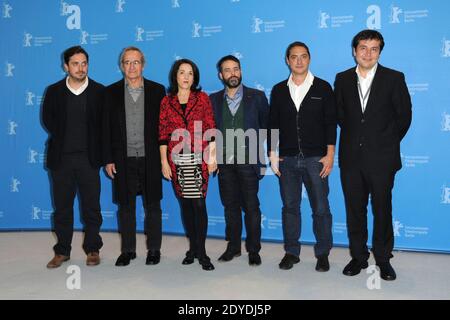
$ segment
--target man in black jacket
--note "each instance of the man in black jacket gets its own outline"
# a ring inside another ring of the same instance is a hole
[[[384,43],[382,35],[376,30],[363,30],[355,36],[352,43],[353,51],[357,66],[336,75],[335,92],[339,125],[341,128],[339,154],[339,165],[341,173],[341,181],[345,199],[348,235],[352,260],[343,270],[344,275],[353,276],[368,266],[369,252],[367,246],[368,235],[367,226],[367,206],[370,193],[374,219],[373,230],[372,250],[382,278],[386,280],[396,280],[396,274],[390,263],[394,242],[392,219],[392,190],[394,183],[395,173],[401,168],[400,151],[400,142],[407,132],[411,122],[411,101],[403,73],[383,67],[378,62]]]
[[[102,246],[102,240],[99,234],[102,218],[100,208],[100,185],[99,168],[103,165],[102,156],[101,132],[104,101],[104,86],[87,77],[89,57],[87,52],[80,45],[68,49],[63,53],[64,63],[64,68],[67,73],[67,77],[47,88],[43,104],[42,115],[43,123],[48,132],[46,165],[49,170],[52,183],[52,193],[55,209],[53,216],[54,222],[54,228],[58,242],[54,247],[55,257],[47,264],[47,268],[57,268],[65,261],[69,260],[73,233],[73,204],[75,196],[78,190],[80,197],[82,219],[84,223],[85,236],[83,248],[87,255],[87,265],[96,265],[100,263],[99,251]]]
[[[162,237],[162,214],[160,204],[162,196],[162,183],[161,164],[158,139],[158,130],[160,103],[165,94],[165,90],[162,85],[144,78],[142,74],[145,64],[145,57],[139,48],[133,47],[127,47],[121,52],[120,63],[124,78],[106,88],[106,113],[104,127],[105,160],[107,173],[113,180],[113,190],[114,202],[119,204],[118,221],[122,240],[121,253],[116,262],[116,266],[127,266],[136,256],[136,197],[141,193],[145,214],[144,228],[147,235],[147,255],[146,264],[151,265],[160,263],[160,252]]]
[[[270,136],[268,147],[272,170],[279,178],[280,188],[283,205],[282,216],[285,255],[279,265],[281,269],[287,270],[300,261],[299,257],[301,248],[300,241],[301,221],[300,208],[303,183],[306,188],[313,215],[313,230],[317,242],[314,247],[315,255],[317,259],[316,270],[324,273],[329,270],[328,256],[332,246],[332,218],[328,201],[329,188],[328,183],[328,176],[332,170],[335,150],[336,132],[336,114],[333,91],[329,83],[319,78],[313,76],[309,70],[310,54],[308,47],[303,42],[294,42],[287,47],[286,54],[286,60],[291,72],[289,79],[283,81],[274,86],[272,90],[270,108],[270,131],[279,130],[279,157],[276,153],[278,141]]]

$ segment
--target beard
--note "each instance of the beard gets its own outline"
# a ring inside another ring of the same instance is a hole
[[[242,81],[242,77],[239,77],[233,76],[229,78],[225,80],[224,79],[224,84],[225,83],[227,87],[232,88],[236,88],[240,85]]]
[[[87,76],[87,73],[77,73],[74,75],[70,77],[74,80],[72,81],[79,82],[84,82]]]

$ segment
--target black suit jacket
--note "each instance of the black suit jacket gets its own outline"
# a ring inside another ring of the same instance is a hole
[[[46,91],[42,106],[42,119],[44,126],[49,133],[49,137],[47,141],[47,157],[46,162],[47,168],[52,170],[57,169],[61,162],[63,146],[65,136],[66,124],[71,119],[67,119],[67,98],[69,93],[66,84],[65,78],[49,86]],[[87,97],[87,117],[88,139],[87,143],[88,147],[88,155],[90,163],[93,167],[98,168],[104,164],[102,157],[102,121],[104,109],[104,86],[89,78],[89,83],[86,89]]]
[[[411,122],[412,114],[412,108],[411,101],[403,73],[378,65],[373,81],[365,112],[362,112],[357,83],[357,75],[354,67],[337,75],[335,82],[335,93],[338,116],[338,122],[341,129],[339,151],[339,165],[341,169],[362,168],[373,170],[389,170],[396,171],[401,168],[400,149],[400,143],[407,132]]]
[[[113,181],[113,201],[120,204],[128,204],[128,190],[126,173],[127,157],[127,147],[126,124],[125,101],[124,91],[125,89],[125,81],[123,79],[106,87],[105,105],[106,109],[104,121],[104,152],[105,164],[114,163],[116,168],[117,173]],[[162,199],[162,180],[160,155],[158,139],[159,133],[159,123],[160,103],[165,95],[165,90],[162,85],[144,78],[144,92],[145,96],[144,105],[144,129],[145,163],[145,170],[146,196],[147,202],[156,201]]]
[[[263,178],[262,169],[266,166],[265,162],[264,141],[260,141],[259,129],[267,129],[268,125],[269,107],[267,99],[264,92],[243,86],[243,92],[242,103],[244,107],[244,131],[251,129],[255,129],[257,134],[257,144],[256,149],[258,153],[257,158],[257,163],[253,165],[254,168],[259,178]],[[217,129],[221,131],[223,118],[222,115],[225,89],[220,91],[210,95],[210,99],[213,107]],[[246,147],[249,148],[248,139],[246,139]],[[222,132],[223,136],[225,137],[225,132]],[[218,153],[222,151],[218,149]]]

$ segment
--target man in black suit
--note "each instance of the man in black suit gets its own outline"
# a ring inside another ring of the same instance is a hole
[[[268,102],[264,92],[244,86],[242,82],[242,77],[240,61],[231,54],[220,59],[217,65],[219,77],[225,85],[224,89],[211,95],[210,98],[213,106],[217,127],[222,132],[221,147],[217,150],[219,162],[218,171],[220,197],[225,210],[227,250],[219,257],[219,261],[226,262],[241,254],[242,220],[242,209],[245,213],[246,241],[246,249],[249,254],[249,262],[251,266],[261,265],[261,258],[259,254],[261,247],[261,218],[260,203],[258,197],[259,181],[264,175],[265,164],[264,141],[260,140],[265,136],[260,134],[260,130],[267,130],[269,109]],[[227,132],[232,134],[227,136]]]
[[[43,123],[49,134],[47,145],[47,158],[46,165],[49,170],[52,183],[52,193],[55,209],[53,216],[54,222],[54,228],[58,242],[54,247],[55,257],[47,264],[47,268],[57,268],[70,258],[71,246],[73,231],[73,204],[75,196],[78,190],[80,198],[82,219],[84,223],[85,233],[83,248],[87,256],[87,265],[91,266],[100,264],[99,250],[102,246],[102,240],[99,234],[102,218],[100,208],[100,185],[99,168],[103,165],[101,133],[104,104],[104,86],[87,77],[89,57],[87,52],[81,46],[75,46],[67,49],[63,54],[64,62],[64,68],[67,73],[66,78],[48,87],[43,101],[42,114]]]
[[[118,215],[119,225],[122,240],[121,247],[121,253],[116,262],[116,266],[127,266],[136,256],[136,197],[141,193],[145,214],[144,227],[147,238],[147,255],[146,264],[151,265],[160,263],[160,252],[162,237],[162,214],[160,204],[162,196],[162,187],[161,164],[158,140],[158,128],[160,103],[165,94],[165,90],[162,85],[144,78],[142,74],[145,64],[145,57],[139,48],[133,47],[127,47],[121,52],[120,63],[124,78],[106,88],[106,114],[104,126],[105,160],[107,173],[113,180],[113,201],[119,205]]]
[[[382,35],[376,30],[363,30],[353,38],[352,47],[357,66],[338,74],[335,81],[335,92],[338,114],[338,122],[341,128],[339,154],[339,164],[341,171],[341,181],[345,199],[350,252],[352,259],[342,272],[346,275],[352,276],[357,274],[368,266],[369,252],[367,246],[368,235],[367,226],[367,208],[369,196],[371,196],[372,210],[374,218],[373,228],[372,251],[382,279],[387,280],[396,280],[396,274],[390,263],[394,242],[392,222],[392,190],[396,172],[401,168],[400,151],[400,143],[407,132],[411,122],[411,101],[403,73],[383,67],[378,62],[384,43]]]
[[[333,244],[332,235],[332,217],[328,200],[329,188],[328,177],[333,167],[337,129],[335,104],[332,87],[329,83],[313,75],[309,69],[311,59],[309,48],[303,42],[293,42],[287,48],[285,58],[291,72],[289,78],[275,85],[272,90],[270,106],[270,122],[271,136],[268,140],[268,147],[272,170],[279,177],[280,189],[283,204],[282,213],[282,222],[285,254],[279,265],[280,269],[287,270],[300,261],[301,245],[299,241],[301,233],[301,215],[300,210],[302,190],[302,183],[306,188],[312,210],[313,224],[313,231],[317,242],[314,247],[314,251],[317,261],[315,269],[320,272],[328,272],[329,266],[328,256]],[[272,138],[273,130],[279,130],[279,157],[276,153],[278,140]]]

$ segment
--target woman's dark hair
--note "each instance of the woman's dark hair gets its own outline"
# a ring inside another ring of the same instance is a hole
[[[168,90],[170,95],[176,95],[178,92],[177,74],[179,69],[182,64],[188,64],[192,67],[194,79],[190,89],[191,91],[196,92],[201,91],[201,87],[199,86],[200,76],[199,70],[196,64],[192,61],[188,59],[182,59],[175,61],[171,68],[169,76],[169,86]]]

